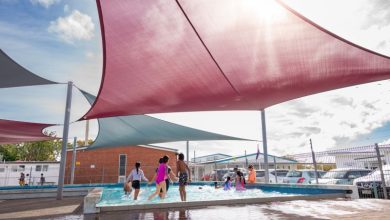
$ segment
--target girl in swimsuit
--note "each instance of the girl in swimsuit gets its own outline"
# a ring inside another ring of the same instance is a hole
[[[231,180],[230,176],[228,176],[224,184],[224,188],[222,189],[226,190],[230,190],[231,188]]]
[[[149,196],[148,200],[150,200],[160,193],[161,188],[163,190],[161,198],[164,199],[166,194],[166,183],[165,179],[167,171],[167,164],[169,160],[169,158],[168,156],[164,156],[163,159],[163,163],[160,164],[158,168],[155,183],[156,181],[156,190],[153,194]]]
[[[130,194],[132,190],[131,188],[134,188],[135,190],[134,196],[134,200],[137,200],[138,195],[140,191],[140,183],[142,180],[147,181],[149,180],[144,176],[144,174],[143,170],[140,169],[141,164],[140,162],[136,162],[135,165],[135,169],[133,169],[129,175],[125,184],[125,189],[126,195],[128,195]],[[130,188],[130,184],[131,182],[131,186]]]
[[[245,179],[243,173],[239,171],[237,171],[236,180],[235,182],[236,190],[243,191],[241,190],[246,190],[245,187]]]

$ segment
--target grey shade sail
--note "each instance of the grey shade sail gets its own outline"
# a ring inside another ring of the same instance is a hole
[[[23,86],[41,85],[50,84],[56,84],[58,83],[40,77],[29,71],[17,63],[7,55],[4,51],[0,49],[0,88],[18,87]]]
[[[149,116],[143,115],[132,115],[130,116],[125,116],[102,118],[97,119],[99,126],[99,131],[94,143],[87,148],[95,148],[117,146],[145,145],[148,144],[182,141],[194,141],[217,140],[230,140],[253,141],[251,140],[228,136],[200,130],[172,123]],[[80,90],[91,104],[93,103],[96,97],[92,95]]]

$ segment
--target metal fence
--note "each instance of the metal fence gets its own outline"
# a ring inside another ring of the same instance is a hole
[[[374,145],[341,149],[327,151],[315,153],[317,167],[320,167],[323,162],[334,164],[335,169],[332,169],[319,179],[319,184],[339,184],[356,185],[358,188],[360,198],[390,198],[389,194],[390,190],[390,145],[378,145]],[[310,164],[310,162],[314,160],[308,152],[307,154],[293,155],[294,159],[302,163]]]

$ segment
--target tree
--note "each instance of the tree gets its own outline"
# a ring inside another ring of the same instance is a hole
[[[13,161],[17,160],[17,149],[15,145],[13,144],[2,144],[4,145],[0,145],[0,155],[2,155],[2,160],[11,161]]]
[[[85,143],[84,145],[85,141],[83,140],[78,140],[77,142],[77,146],[85,146]],[[88,145],[94,144],[92,143],[95,142],[91,139],[89,139],[88,142],[87,146]]]

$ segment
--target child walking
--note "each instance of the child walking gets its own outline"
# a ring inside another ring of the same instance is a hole
[[[155,179],[156,185],[156,191],[148,197],[148,200],[150,200],[160,193],[161,188],[162,190],[161,200],[162,199],[164,199],[166,194],[166,183],[165,178],[168,170],[167,166],[168,160],[169,162],[169,157],[165,155],[162,162],[159,166],[157,172],[156,181]]]
[[[140,169],[141,164],[140,162],[136,162],[135,164],[135,168],[131,171],[126,181],[124,189],[126,194],[126,195],[130,195],[133,187],[135,191],[134,194],[134,201],[135,199],[136,201],[140,191],[140,183],[142,180],[147,181],[149,180],[144,176],[144,174],[143,170]],[[131,183],[131,188],[130,185],[130,181]]]

